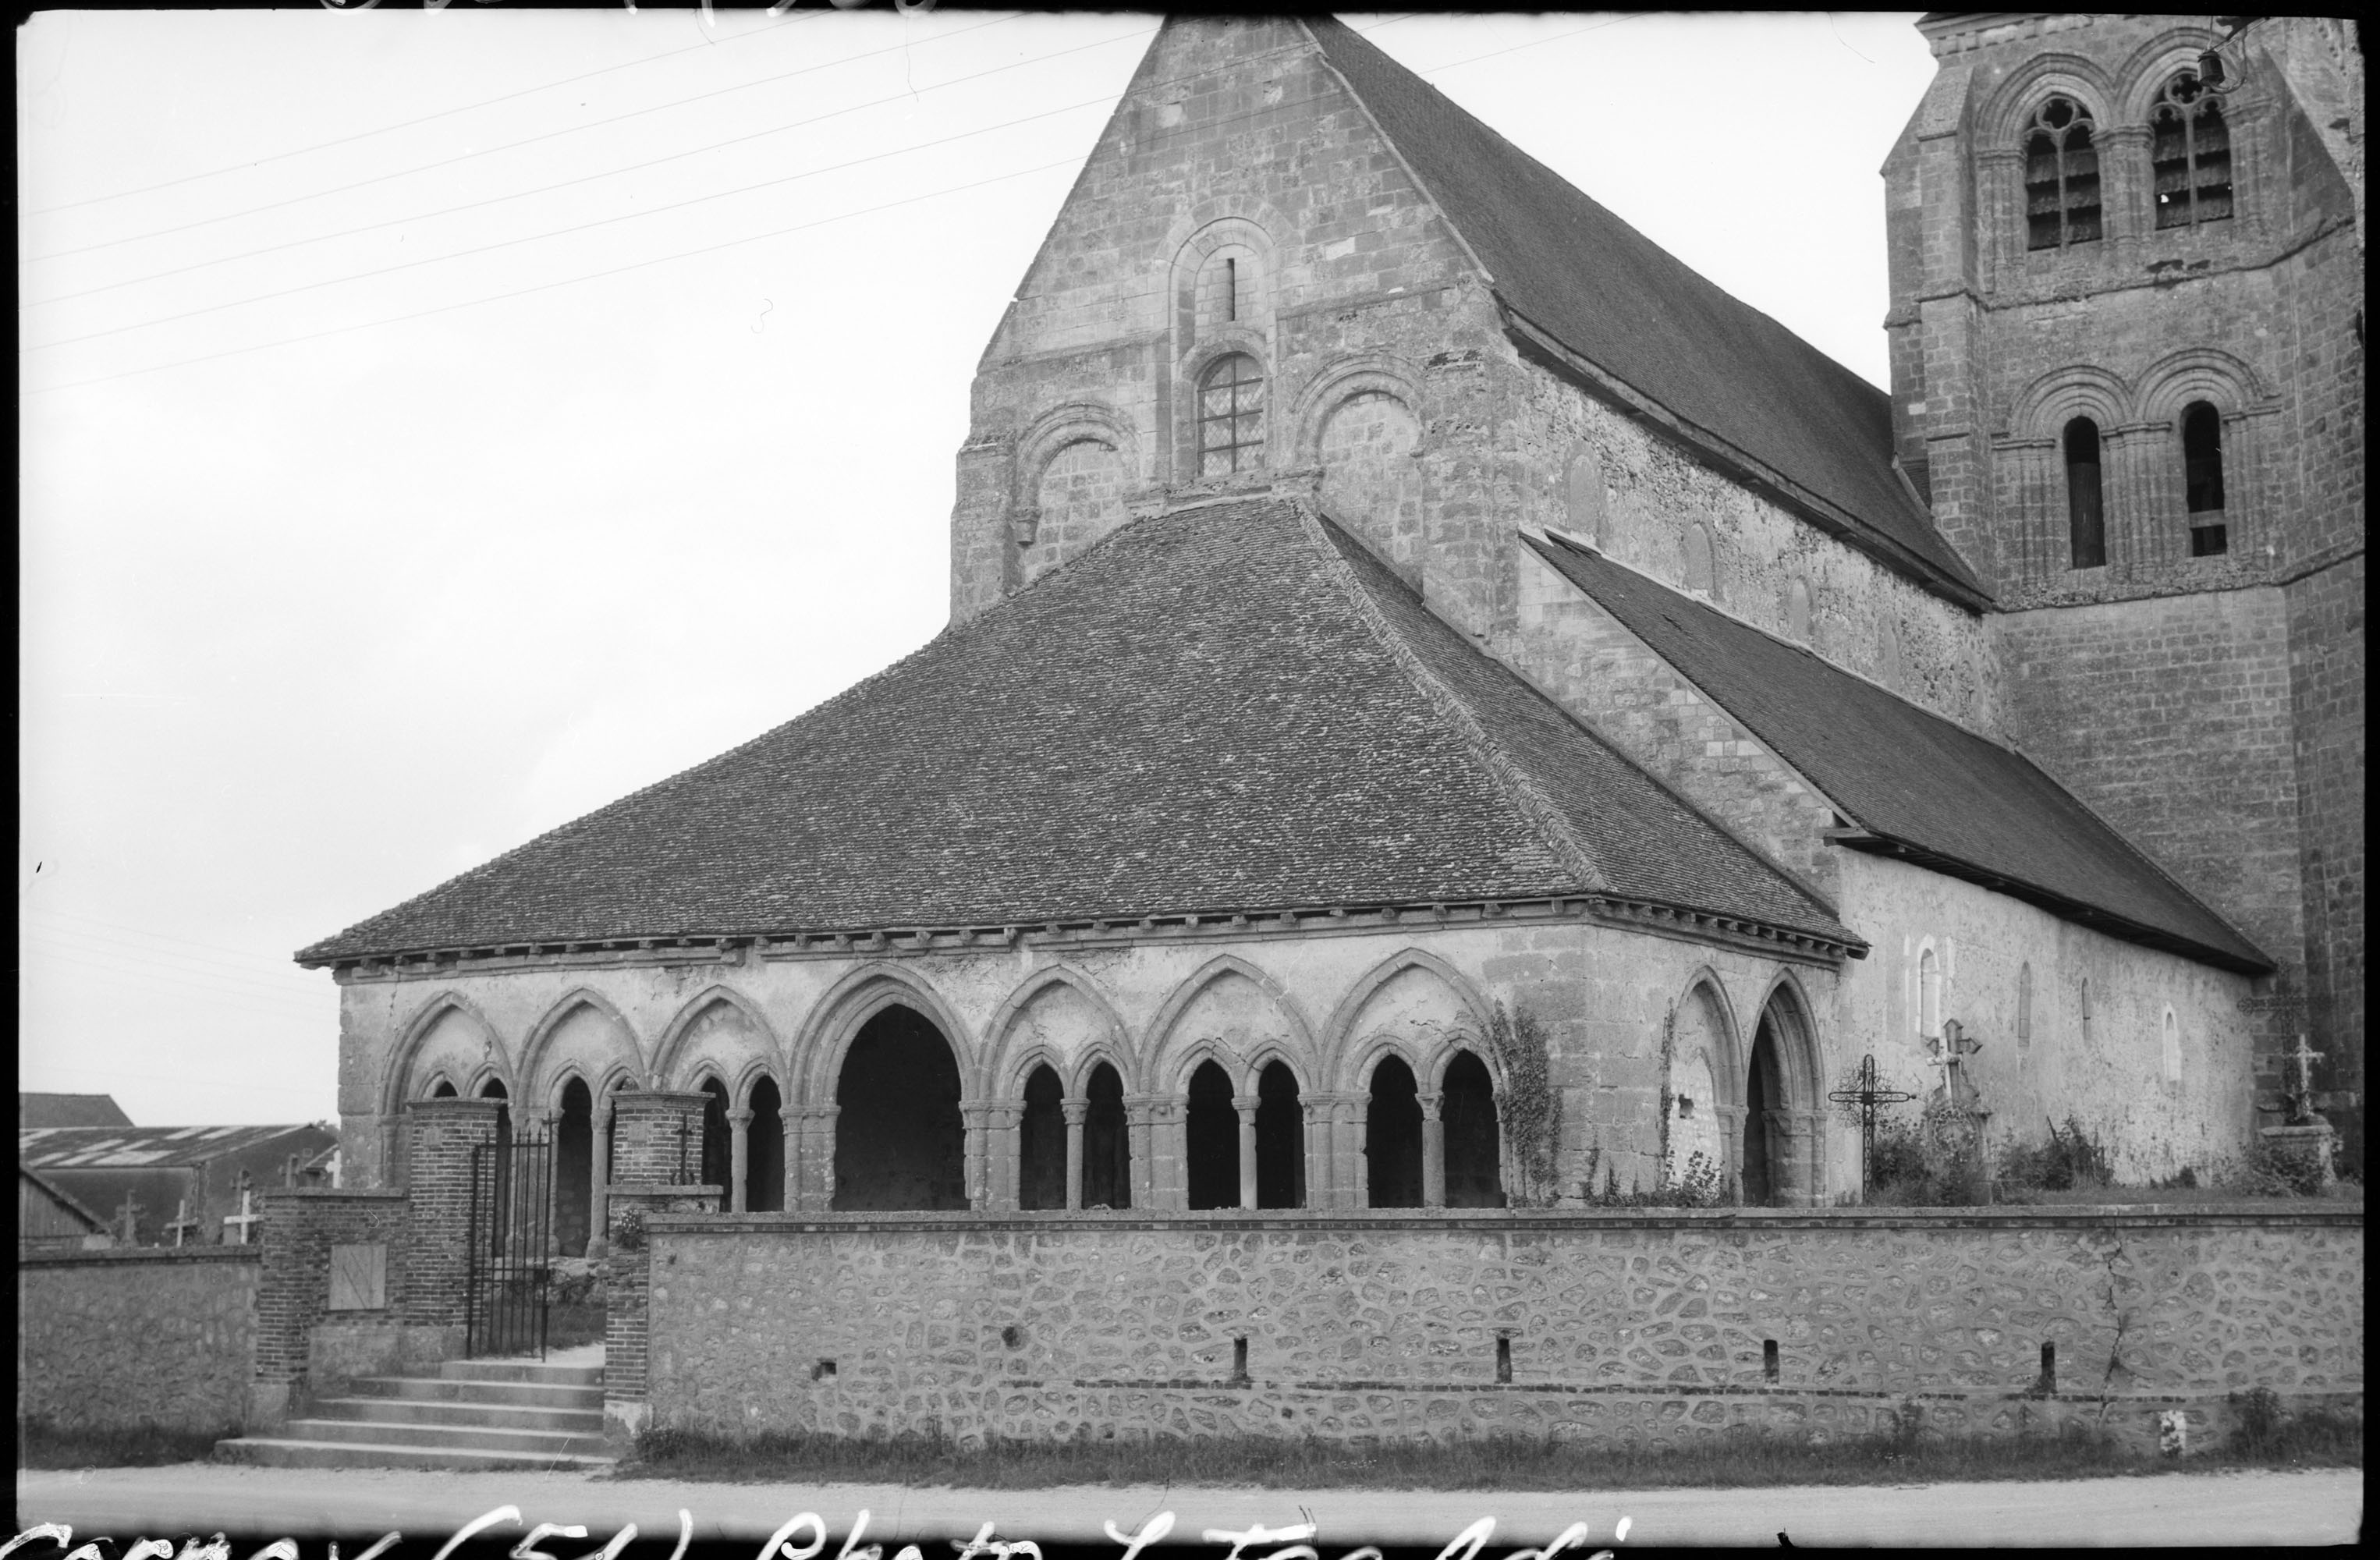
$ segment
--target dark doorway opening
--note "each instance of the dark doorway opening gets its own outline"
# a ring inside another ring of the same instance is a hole
[[[1778,1067],[1777,1046],[1772,1022],[1765,1014],[1758,1025],[1748,1070],[1745,1094],[1746,1107],[1740,1163],[1744,1203],[1754,1205],[1774,1205],[1779,1187],[1773,1141],[1768,1129],[1767,1112],[1782,1104],[1783,1094]]]
[[[749,1097],[752,1119],[748,1124],[745,1209],[752,1213],[783,1211],[784,1182],[784,1143],[781,1093],[772,1079],[763,1077],[755,1083]]]
[[[837,1082],[833,1208],[837,1211],[926,1211],[964,1209],[968,1205],[965,1175],[965,1129],[960,1107],[961,1084],[956,1062],[943,1036],[931,1022],[912,1009],[896,1004],[868,1019],[846,1053]]]
[[[1414,1073],[1403,1060],[1391,1056],[1378,1063],[1371,1075],[1366,1133],[1367,1205],[1374,1207],[1415,1207],[1424,1204],[1423,1120]]]
[[[1257,1119],[1257,1206],[1265,1208],[1297,1208],[1305,1204],[1304,1125],[1299,1089],[1293,1074],[1283,1062],[1269,1063],[1259,1075]]]
[[[1019,1130],[1019,1206],[1026,1211],[1062,1209],[1066,1206],[1066,1133],[1062,1112],[1063,1086],[1055,1070],[1046,1065],[1036,1068],[1026,1082],[1024,1110]]]
[[[560,1255],[575,1258],[584,1256],[591,1232],[592,1188],[592,1095],[585,1082],[573,1077],[563,1089],[555,1129],[555,1243]]]
[[[706,1097],[702,1113],[698,1160],[691,1167],[696,1172],[695,1179],[699,1184],[719,1186],[724,1194],[733,1185],[732,1131],[728,1119],[729,1097],[727,1086],[715,1076],[705,1076],[698,1088]]]
[[[1500,1134],[1492,1081],[1483,1062],[1468,1050],[1458,1052],[1447,1068],[1442,1084],[1447,1204],[1451,1207],[1503,1207],[1506,1201],[1500,1179]]]
[[[1087,1208],[1125,1209],[1132,1206],[1129,1131],[1120,1075],[1112,1066],[1103,1062],[1094,1069],[1087,1083],[1087,1107],[1084,1130],[1082,1205]]]
[[[1188,1206],[1194,1210],[1239,1207],[1241,1199],[1238,1155],[1238,1117],[1232,1103],[1234,1090],[1229,1075],[1214,1061],[1203,1062],[1191,1077],[1185,1122]]]

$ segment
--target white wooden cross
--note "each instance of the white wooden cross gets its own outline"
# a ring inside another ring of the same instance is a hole
[[[2297,1063],[2300,1094],[2307,1099],[2307,1108],[2311,1108],[2312,1083],[2311,1070],[2313,1062],[2322,1058],[2325,1054],[2311,1049],[2307,1036],[2302,1032],[2297,1035],[2297,1047],[2288,1058]]]
[[[234,1243],[249,1244],[249,1227],[261,1220],[261,1215],[251,1211],[252,1193],[244,1189],[241,1192],[241,1213],[236,1215],[225,1215],[222,1221],[226,1227],[237,1226]]]
[[[187,1234],[194,1233],[200,1227],[200,1221],[189,1216],[187,1198],[182,1198],[179,1203],[176,1218],[168,1223],[165,1227],[172,1234],[174,1245],[178,1248],[184,1245]]]

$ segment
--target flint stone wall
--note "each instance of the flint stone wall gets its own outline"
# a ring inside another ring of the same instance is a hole
[[[19,1257],[19,1409],[21,1416],[62,1428],[118,1429],[146,1424],[192,1433],[235,1432],[244,1424],[255,1358],[261,1246],[113,1251]]]
[[[1637,1443],[1743,1425],[1848,1436],[1911,1422],[1956,1433],[2049,1433],[2085,1423],[2153,1444],[2160,1412],[2184,1410],[2202,1445],[2227,1423],[2226,1397],[2262,1385],[2290,1402],[2361,1406],[2363,1244],[2361,1214],[2191,1210],[1935,1210],[1467,1214],[676,1216],[651,1221],[650,1422],[723,1434],[935,1433],[961,1439],[1247,1433],[1343,1439],[1500,1433]],[[2055,1385],[2041,1381],[2042,1344],[2056,1345]],[[1509,1338],[1510,1382],[1498,1381],[1498,1337]],[[1246,1338],[1246,1378],[1233,1379],[1237,1338]],[[1778,1344],[1778,1377],[1767,1378],[1763,1343]]]

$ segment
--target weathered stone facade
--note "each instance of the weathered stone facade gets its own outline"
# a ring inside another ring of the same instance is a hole
[[[203,1433],[236,1430],[247,1422],[257,1344],[257,1304],[262,1248],[237,1247],[142,1249],[21,1256],[18,1264],[18,1402],[20,1417],[62,1428],[123,1429],[144,1425]]]
[[[2304,1032],[2325,1058],[2314,1074],[2320,1100],[2360,1157],[2362,1103],[2363,404],[2361,55],[2347,20],[2261,19],[2224,47],[2230,84],[2216,101],[2224,197],[2183,220],[2175,163],[2179,120],[2157,140],[2158,99],[2225,38],[2205,18],[1945,13],[1922,24],[1941,64],[1935,83],[1886,163],[1892,287],[1893,414],[1902,465],[1929,496],[1936,521],[1992,589],[2007,734],[2280,961],[2276,987],[2260,995],[2256,1090],[2268,1111],[2286,1081],[2279,1057]],[[2054,98],[2092,123],[2093,224],[2074,242],[2035,244],[2028,230],[2029,125]],[[2105,497],[2106,562],[2077,562],[2063,438],[2077,418],[2097,430],[2094,485]],[[2219,428],[2220,498],[2192,497],[2181,422],[2192,405],[2211,406]],[[2215,522],[2228,534],[2205,551],[2191,527]]]
[[[2227,1395],[2266,1386],[2293,1406],[2360,1407],[2362,1379],[2362,1236],[2360,1215],[2245,1215],[2212,1209],[1820,1214],[1138,1216],[1118,1214],[959,1220],[928,1215],[824,1219],[680,1216],[653,1223],[652,1422],[719,1433],[938,1431],[960,1439],[1240,1433],[1335,1439],[1504,1434],[1646,1445],[1745,1425],[1822,1438],[1884,1432],[1915,1418],[1939,1432],[2052,1434],[2079,1424],[2153,1445],[2159,1412],[2184,1410],[2201,1432],[2222,1428]]]

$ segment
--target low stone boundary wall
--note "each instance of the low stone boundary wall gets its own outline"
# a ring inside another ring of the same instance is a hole
[[[2362,1403],[2362,1214],[2191,1208],[1235,1214],[653,1215],[649,1219],[650,1422],[739,1436],[763,1431],[1051,1437],[1235,1433],[1339,1438],[1512,1434],[1640,1444],[1743,1425],[1848,1436],[1914,1423],[1954,1433],[2058,1433],[2079,1421],[2147,1443],[2177,1409],[2200,1443],[2225,1428],[2228,1397],[2264,1386],[2292,1405]]]
[[[261,1247],[114,1250],[19,1256],[19,1417],[74,1429],[121,1429],[147,1425],[195,1433],[235,1432],[244,1427],[256,1351]]]

